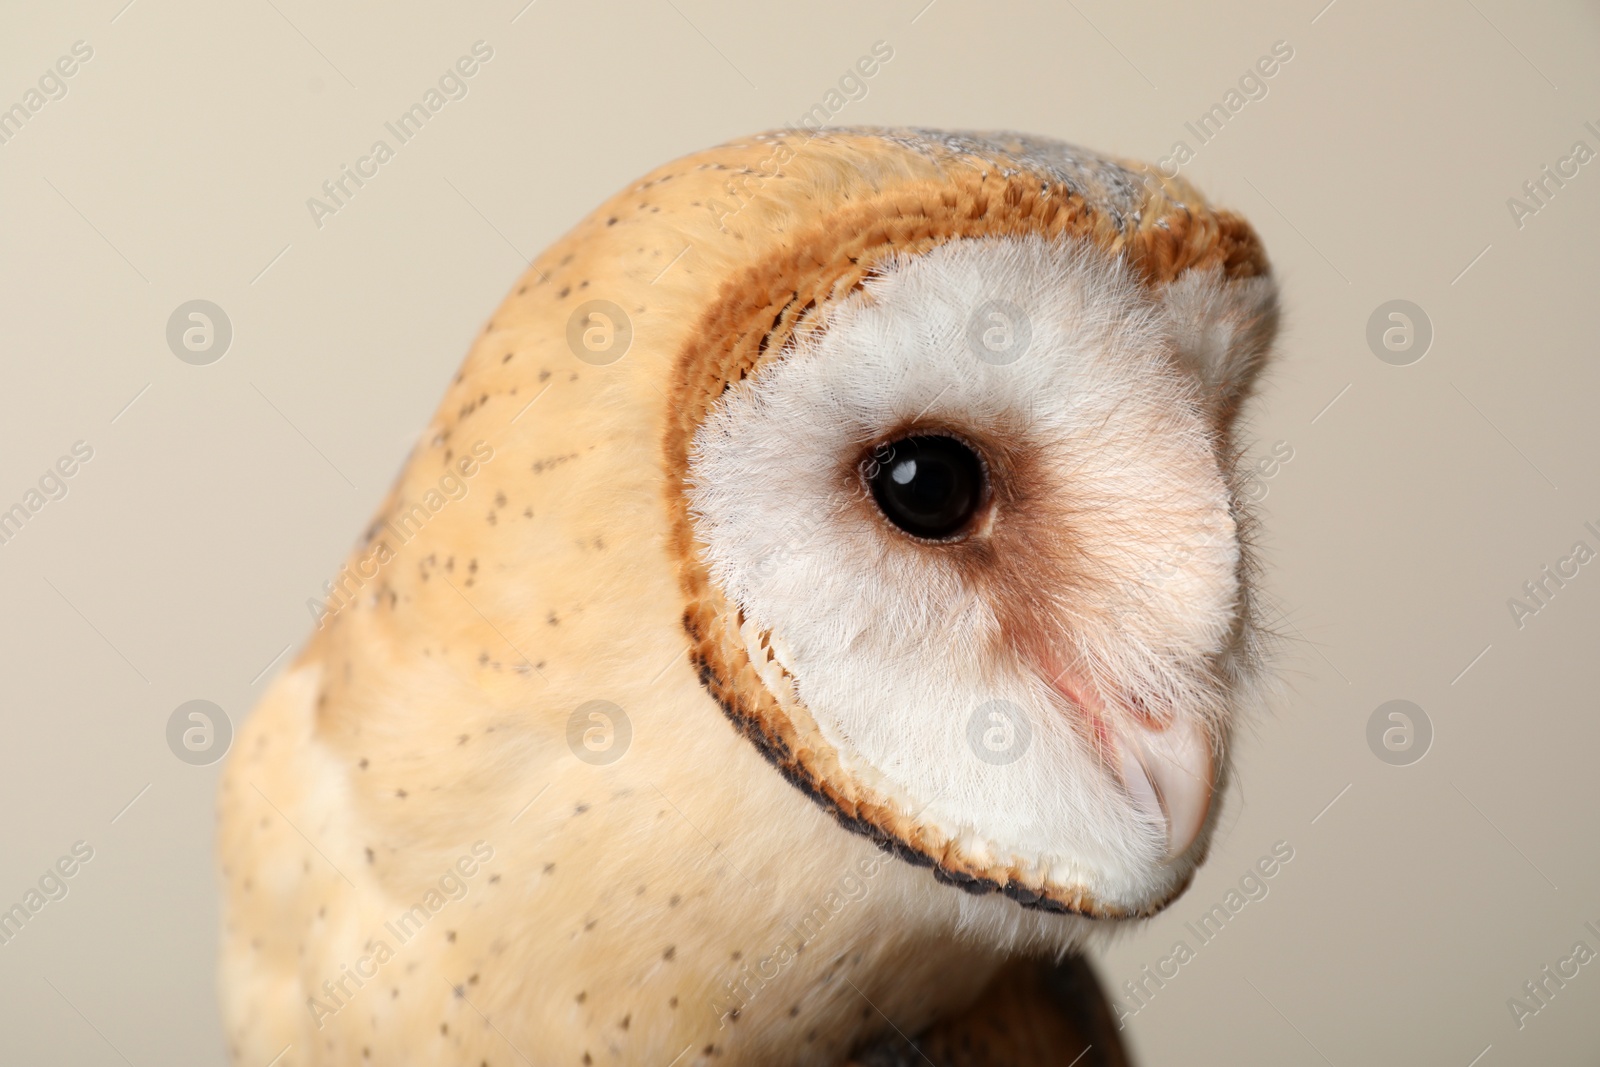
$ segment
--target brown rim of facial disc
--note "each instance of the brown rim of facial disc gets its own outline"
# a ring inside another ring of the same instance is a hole
[[[1177,881],[1163,900],[1134,912],[1094,900],[1083,886],[1055,886],[1014,864],[977,862],[938,830],[918,823],[911,808],[845,772],[766,644],[766,635],[748,633],[742,612],[710,578],[688,511],[687,476],[690,441],[728,384],[744,379],[784,351],[802,320],[855,291],[874,267],[898,254],[920,254],[947,241],[974,237],[1031,235],[1086,240],[1113,255],[1122,255],[1147,286],[1160,288],[1188,269],[1220,268],[1229,280],[1268,273],[1264,252],[1247,222],[1231,213],[1188,205],[1163,194],[1154,175],[1129,169],[1127,175],[1147,189],[1146,211],[1132,217],[1113,217],[1050,175],[1029,168],[972,167],[947,170],[939,181],[905,182],[846,202],[850,206],[786,241],[774,252],[729,280],[707,308],[677,357],[664,450],[669,527],[685,600],[682,619],[701,682],[739,730],[795,785],[852,830],[909,863],[930,868],[935,878],[975,894],[1002,893],[1025,907],[1111,919],[1156,913],[1184,890],[1190,876]]]

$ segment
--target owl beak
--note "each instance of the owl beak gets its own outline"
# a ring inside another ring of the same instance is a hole
[[[1159,729],[1139,723],[1120,723],[1112,731],[1116,741],[1122,782],[1137,805],[1148,813],[1163,815],[1167,829],[1167,861],[1183,856],[1199,835],[1211,806],[1216,778],[1209,738],[1202,725],[1182,717]]]
[[[1198,837],[1209,813],[1215,789],[1216,774],[1209,734],[1199,722],[1177,715],[1163,722],[1134,697],[1131,708],[1112,710],[1099,690],[1082,673],[1069,669],[1054,672],[1052,685],[1092,726],[1099,749],[1116,753],[1110,762],[1135,805],[1151,818],[1164,820],[1167,830],[1166,860],[1170,862],[1186,853]]]

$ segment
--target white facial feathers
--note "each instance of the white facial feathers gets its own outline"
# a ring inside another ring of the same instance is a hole
[[[748,380],[732,384],[698,430],[690,458],[691,512],[713,578],[771,644],[805,707],[849,774],[981,860],[1008,863],[1038,881],[1085,888],[1099,900],[1136,911],[1183,881],[1197,856],[1233,713],[1230,673],[1218,667],[1243,642],[1245,597],[1233,499],[1218,461],[1218,398],[1241,396],[1270,339],[1271,286],[1192,274],[1153,296],[1122,263],[1078,242],[988,238],[954,241],[889,264]],[[933,545],[908,536],[880,514],[859,470],[874,446],[912,433],[954,436],[984,458],[991,490],[988,508],[963,540]],[[1153,750],[1186,754],[1139,774],[1127,764]],[[1183,733],[1199,743],[1146,744]]]

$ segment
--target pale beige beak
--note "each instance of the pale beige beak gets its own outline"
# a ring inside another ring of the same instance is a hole
[[[1137,718],[1110,708],[1102,695],[1083,673],[1051,666],[1052,685],[1067,701],[1099,724],[1101,740],[1115,746],[1117,775],[1136,805],[1153,819],[1164,820],[1167,830],[1167,862],[1182,856],[1193,845],[1205,823],[1215,790],[1216,772],[1209,734],[1200,723],[1179,716],[1163,725],[1142,714]]]
[[[1201,725],[1181,718],[1159,730],[1122,720],[1113,729],[1120,756],[1120,779],[1137,805],[1149,813],[1163,817],[1167,827],[1167,860],[1182,856],[1197,839],[1211,806],[1215,782],[1215,771],[1209,737]]]

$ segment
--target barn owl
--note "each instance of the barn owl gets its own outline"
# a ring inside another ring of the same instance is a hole
[[[1074,954],[1101,932],[1158,911],[1185,888],[1205,854],[1229,774],[1229,740],[1260,663],[1233,425],[1272,344],[1277,301],[1263,249],[1247,223],[1152,167],[1021,135],[859,129],[761,134],[668,164],[615,195],[536,260],[483,329],[370,528],[316,610],[316,632],[243,725],[220,784],[221,993],[231,1058],[238,1065],[474,1064],[1043,1064],[1124,1062],[1093,979]]]

